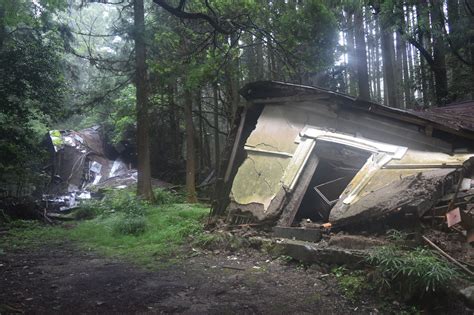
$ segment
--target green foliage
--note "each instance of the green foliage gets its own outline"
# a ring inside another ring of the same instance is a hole
[[[86,201],[82,202],[78,209],[74,211],[74,218],[77,220],[86,220],[95,218],[98,215],[102,212],[101,206],[100,202],[94,201],[90,200],[92,201]]]
[[[290,5],[282,3],[277,3],[270,10],[272,21],[271,29],[275,32],[275,38],[277,42],[281,43],[282,47],[291,57],[289,61],[292,66],[294,74],[289,74],[302,78],[305,74],[321,71],[327,68],[334,60],[334,49],[337,43],[337,25],[335,17],[333,13],[322,1],[316,0],[311,0],[300,4],[298,10],[293,9]]]
[[[129,133],[134,130],[136,121],[135,101],[135,88],[133,85],[129,85],[122,89],[117,97],[108,108],[109,115],[107,118],[105,125],[109,133],[109,137],[113,143],[118,143],[122,140],[126,140]]]
[[[7,224],[8,233],[0,238],[0,247],[6,250],[19,248],[23,248],[39,246],[45,242],[49,242],[53,243],[64,240],[67,236],[66,231],[55,226],[47,226],[43,225],[37,221],[27,220],[13,220]]]
[[[61,53],[65,42],[61,37],[51,13],[64,7],[65,1],[23,1],[1,0],[0,5],[0,16],[3,12],[4,18],[0,17],[0,81],[0,135],[0,182],[15,184],[28,182],[37,185],[41,183],[40,169],[45,153],[40,144],[48,129],[48,125],[54,120],[64,117],[65,113],[63,100],[66,89],[66,85],[63,78]]]
[[[418,297],[447,289],[454,278],[458,276],[457,271],[434,255],[432,252],[423,248],[407,251],[402,250],[396,246],[392,245],[390,246],[383,246],[372,252],[368,258],[368,262],[376,267],[376,272],[379,287],[383,289],[391,288],[396,290],[406,297]]]
[[[141,200],[137,198],[135,192],[130,190],[116,189],[105,191],[103,199],[100,202],[98,206],[100,207],[103,213],[112,213],[116,212],[125,214],[126,215],[145,215],[147,210],[147,204]]]
[[[79,222],[74,226],[67,224],[56,226],[44,226],[36,222],[24,221],[15,221],[10,225],[9,234],[0,239],[0,247],[6,250],[13,248],[41,245],[45,242],[49,242],[69,240],[74,241],[80,246],[89,249],[93,249],[107,255],[122,257],[131,261],[151,267],[156,266],[162,261],[179,255],[180,247],[191,242],[204,233],[204,220],[209,213],[209,209],[200,205],[192,205],[184,204],[152,206],[141,204],[147,211],[143,211],[143,215],[127,215],[129,205],[121,207],[121,212],[104,212],[93,219]]]
[[[160,188],[156,188],[153,190],[154,196],[154,203],[158,205],[171,204],[184,203],[185,201],[185,197],[184,195],[173,192]]]
[[[340,266],[332,269],[331,271],[337,279],[339,285],[349,299],[355,302],[359,296],[366,290],[371,289],[367,281],[364,271],[361,270],[350,272],[344,267]]]
[[[288,264],[293,261],[294,261],[294,258],[288,255],[282,255],[278,256],[278,259],[282,262],[286,264]]]
[[[113,231],[115,234],[128,235],[138,235],[144,233],[146,229],[147,223],[146,225],[146,220],[144,216],[136,215],[125,215],[115,222],[113,226]]]
[[[97,102],[95,107],[89,110],[89,112],[77,114],[71,117],[62,124],[57,125],[58,128],[71,129],[79,130],[98,125],[102,127],[105,132],[107,140],[116,145],[122,141],[128,141],[134,144],[136,118],[135,103],[135,88],[131,83],[121,89],[116,93],[101,102]]]
[[[393,241],[403,241],[407,239],[408,235],[406,232],[397,230],[395,229],[391,229],[387,231],[387,238]]]
[[[12,28],[21,25],[34,26],[49,21],[46,19],[50,18],[50,14],[66,8],[67,2],[66,0],[41,0],[37,1],[23,0],[0,0],[0,9],[3,10],[3,23],[7,26]]]
[[[11,218],[5,213],[3,209],[0,208],[0,226],[3,223],[7,223],[11,222]]]
[[[230,233],[206,233],[197,235],[198,236],[194,238],[193,245],[199,247],[211,250],[219,250],[236,251],[243,248],[247,248],[251,246],[251,242],[246,238],[237,236]]]
[[[114,233],[125,235],[139,235],[146,231],[146,221],[145,217],[146,211],[146,205],[130,193],[120,191],[116,191],[112,198],[109,194],[104,200],[104,204],[112,208],[109,210],[119,212],[118,220],[115,222],[112,228]]]

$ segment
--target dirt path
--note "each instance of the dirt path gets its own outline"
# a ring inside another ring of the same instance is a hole
[[[30,313],[131,313],[142,312],[159,313],[210,314],[241,313],[250,314],[259,313],[282,314],[304,313],[334,314],[379,312],[377,302],[361,299],[355,305],[342,295],[333,276],[322,273],[313,268],[303,270],[295,265],[287,265],[278,261],[271,261],[263,254],[256,252],[233,255],[226,253],[201,254],[178,264],[151,271],[116,260],[102,257],[94,253],[76,249],[72,244],[67,243],[57,246],[50,245],[23,252],[6,252],[0,256],[0,313],[16,311]]]

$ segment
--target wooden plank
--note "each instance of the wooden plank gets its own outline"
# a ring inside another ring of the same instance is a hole
[[[303,138],[297,148],[289,164],[286,168],[285,172],[282,178],[282,183],[292,191],[298,179],[298,177],[303,169],[309,157],[312,153],[314,149],[315,145],[315,140],[311,139]]]
[[[244,109],[239,108],[236,113],[236,117],[232,125],[232,128],[226,140],[225,145],[221,153],[221,159],[219,162],[219,167],[217,173],[215,187],[215,192],[213,204],[210,217],[208,218],[223,214],[229,202],[229,195],[232,183],[226,182],[224,179],[228,171],[232,172],[233,165],[229,163],[232,152],[234,152],[234,159],[237,151],[245,122],[242,122],[244,118],[242,117]],[[240,134],[239,138],[236,137],[240,129]]]
[[[319,158],[312,152],[309,157],[303,170],[287,205],[283,211],[282,215],[279,222],[279,226],[291,226],[305,194],[308,188],[310,182],[316,170],[317,166],[319,162]]]
[[[247,109],[245,108],[241,116],[240,122],[236,135],[235,139],[230,158],[228,162],[228,166],[224,177],[224,183],[227,183],[229,179],[231,174],[232,168],[234,165],[235,159],[239,145],[241,141],[241,139],[243,128],[245,124],[247,112]]]

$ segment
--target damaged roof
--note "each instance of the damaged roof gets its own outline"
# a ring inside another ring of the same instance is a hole
[[[440,123],[444,125],[449,126],[458,130],[474,131],[474,101],[466,101],[461,103],[451,104],[443,107],[433,108],[425,110],[419,111],[410,111],[419,117],[426,119],[430,121]]]
[[[350,107],[353,109],[367,112],[424,127],[430,127],[459,136],[470,139],[474,139],[474,102],[472,101],[450,106],[422,111],[403,110],[382,105],[372,102],[359,99],[349,95],[329,90],[324,88],[293,84],[275,81],[258,81],[246,85],[240,90],[240,94],[249,101],[257,102],[271,99],[275,102],[285,102],[297,97],[305,98],[305,96],[331,99],[342,105]]]

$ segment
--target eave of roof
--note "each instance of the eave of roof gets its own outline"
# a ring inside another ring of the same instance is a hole
[[[240,90],[240,94],[249,101],[256,102],[268,99],[272,99],[285,98],[299,96],[319,96],[323,95],[340,101],[345,105],[349,106],[355,110],[359,110],[405,122],[425,127],[429,126],[455,135],[474,140],[474,116],[468,113],[474,114],[474,103],[462,104],[461,107],[455,108],[450,106],[427,111],[423,111],[403,110],[382,105],[369,101],[359,99],[349,95],[322,88],[295,84],[275,81],[258,81],[247,84]]]

